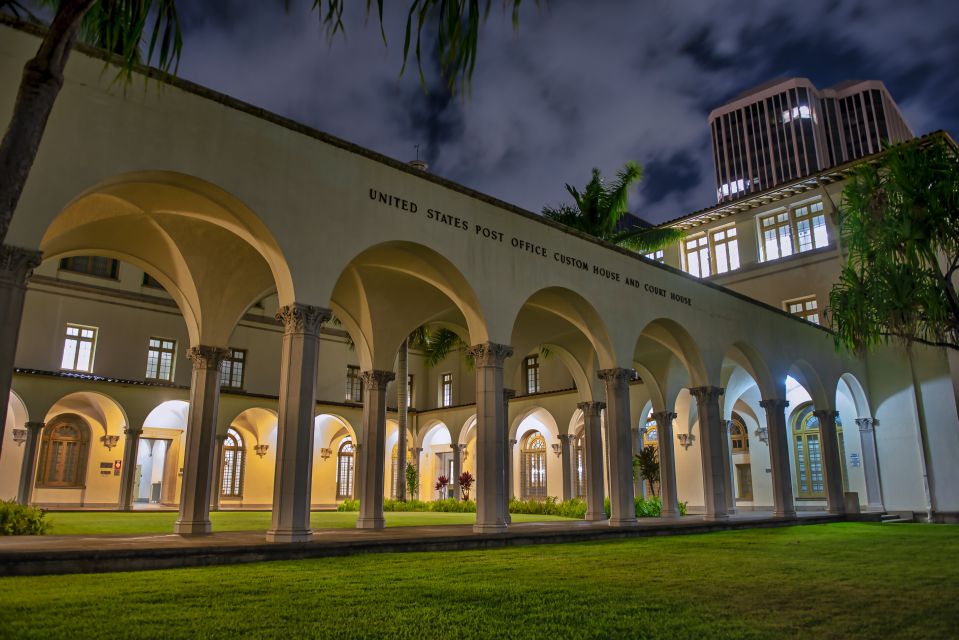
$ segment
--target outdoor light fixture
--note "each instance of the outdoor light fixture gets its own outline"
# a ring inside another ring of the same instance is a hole
[[[22,428],[13,428],[12,431],[12,437],[14,442],[19,446],[25,442],[27,434],[27,430]]]
[[[254,446],[255,453],[261,458],[265,456],[269,448],[269,444],[258,444]]]
[[[765,427],[759,426],[754,433],[761,443],[768,445],[768,429]]]
[[[684,449],[687,449],[691,446],[695,439],[694,435],[687,433],[677,433],[677,438],[680,444]]]
[[[116,446],[119,440],[119,435],[103,435],[100,439],[103,444],[108,450],[112,450],[113,447]]]
[[[555,443],[551,445],[553,451],[557,457],[561,457],[561,444],[557,443]]]
[[[331,448],[321,448],[320,453],[322,459],[325,460],[329,459],[332,454],[332,452]]]

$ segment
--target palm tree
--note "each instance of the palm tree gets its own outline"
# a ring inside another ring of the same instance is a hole
[[[141,62],[156,64],[161,72],[176,74],[182,47],[182,41],[176,0],[35,0],[37,4],[56,10],[35,57],[26,63],[10,121],[0,146],[0,246],[3,243],[38,150],[48,119],[64,81],[63,74],[69,56],[78,38],[88,44],[100,47],[114,54],[120,81],[130,82],[134,71]],[[426,85],[421,65],[421,37],[424,29],[435,28],[436,46],[429,49],[439,58],[440,68],[451,90],[467,87],[475,65],[479,28],[489,13],[493,0],[409,0],[403,55],[404,70],[412,46],[422,82]],[[347,0],[310,0],[311,9],[318,11],[329,38],[344,30],[342,16]],[[0,9],[39,22],[22,0],[0,0]],[[518,13],[522,0],[502,0],[504,7],[511,6],[514,28],[518,23]],[[382,25],[384,0],[375,0],[384,42],[386,38]],[[373,0],[366,0],[367,16],[373,11]],[[287,10],[291,0],[284,0]]]
[[[607,185],[598,168],[592,169],[592,178],[582,192],[566,183],[566,189],[573,198],[575,206],[564,204],[557,207],[544,207],[542,212],[545,217],[606,241],[638,252],[647,253],[660,249],[680,241],[686,235],[683,231],[671,228],[633,226],[625,228],[623,217],[628,214],[628,189],[642,178],[642,167],[631,161],[626,163],[612,184]]]

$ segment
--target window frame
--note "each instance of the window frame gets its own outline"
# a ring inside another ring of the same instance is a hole
[[[355,446],[350,436],[346,436],[342,441],[337,450],[335,473],[336,494],[335,499],[339,501],[353,499],[355,488],[355,467],[356,455]],[[346,486],[347,492],[342,491],[344,483]],[[346,466],[344,475],[344,463]]]
[[[172,339],[164,338],[155,336],[151,336],[148,340],[147,367],[145,375],[145,379],[166,382],[173,382],[175,377],[176,355],[177,341]],[[164,354],[169,354],[170,358],[169,363],[169,374],[166,378],[160,375],[162,367],[162,359]],[[157,355],[155,371],[151,371],[151,354],[156,351]],[[155,348],[151,343],[156,340],[159,344]],[[171,347],[165,347],[163,343],[169,343]]]
[[[526,395],[539,393],[541,388],[540,375],[540,368],[538,355],[534,354],[527,356],[524,360],[524,367]]]
[[[228,390],[243,390],[245,382],[246,366],[248,362],[247,356],[248,350],[228,347],[228,354],[221,363],[220,376],[220,388]],[[239,385],[232,384],[237,363],[240,363],[240,376]],[[225,377],[228,382],[223,382]],[[242,354],[238,358],[236,354]]]
[[[230,427],[227,432],[227,436],[223,442],[221,454],[221,477],[220,496],[227,498],[242,498],[245,475],[246,451],[242,435],[235,429]],[[227,444],[232,440],[234,444]]]
[[[63,349],[61,353],[61,359],[60,370],[67,371],[85,373],[93,373],[99,329],[97,327],[72,323],[67,323],[63,335]],[[78,368],[79,361],[80,345],[90,343],[88,363],[88,368]],[[76,343],[73,354],[73,367],[68,367],[64,366],[64,357],[65,359],[68,343],[72,341]],[[83,331],[92,331],[92,337],[84,336]],[[70,329],[76,329],[78,333],[74,336],[70,334]]]
[[[357,365],[347,365],[345,401],[353,403],[363,403],[364,391],[362,381],[360,374],[360,367]]]
[[[37,461],[37,472],[33,480],[35,488],[68,489],[85,489],[91,430],[88,423],[81,416],[74,414],[62,414],[57,416],[43,428],[40,451]],[[73,458],[73,481],[51,479],[51,471],[62,470],[66,464],[60,465],[53,459],[60,448],[54,449],[53,442],[76,443],[72,453],[68,451],[65,453]],[[77,439],[57,439],[53,437],[65,426],[74,429],[79,433]]]
[[[102,256],[83,255],[61,258],[58,267],[58,272],[63,271],[69,273],[78,274],[113,281],[119,281],[119,260]],[[92,264],[96,260],[104,260],[108,261],[109,275],[94,272]],[[74,268],[73,264],[84,259],[88,265],[83,268]]]
[[[818,306],[818,301],[816,295],[810,295],[783,301],[783,309],[791,315],[804,320],[813,324],[820,325],[820,310]],[[798,305],[802,308],[798,310],[792,309],[792,305]],[[812,308],[808,307],[811,302]]]
[[[760,253],[760,262],[770,262],[829,247],[831,243],[829,231],[826,221],[825,207],[822,199],[811,199],[798,202],[763,213],[756,216],[757,231]],[[776,240],[778,255],[770,258],[765,233],[768,229],[777,229]],[[790,254],[783,254],[782,245],[783,236],[778,229],[789,229],[788,237],[790,248]],[[804,223],[808,223],[809,246],[803,248],[800,230]],[[822,228],[822,238],[817,241],[817,231]],[[764,221],[774,219],[773,225],[766,225]],[[786,220],[779,220],[782,215],[786,215]],[[815,220],[821,220],[821,224],[817,225]]]
[[[520,470],[521,478],[521,500],[545,500],[548,494],[547,443],[544,434],[538,431],[532,431],[524,437],[521,452]]]
[[[453,374],[450,372],[441,373],[440,379],[439,392],[439,403],[440,407],[448,407],[453,406]]]

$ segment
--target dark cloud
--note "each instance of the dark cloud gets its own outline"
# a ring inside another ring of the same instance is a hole
[[[481,35],[479,58],[469,97],[451,96],[443,89],[434,63],[424,65],[429,91],[424,92],[414,68],[400,76],[406,2],[388,2],[384,25],[389,44],[384,47],[376,17],[367,20],[362,2],[347,3],[345,33],[328,42],[309,2],[292,2],[287,14],[281,2],[257,0],[180,0],[185,37],[182,76],[402,160],[410,160],[418,143],[433,172],[535,211],[565,199],[564,183],[585,184],[594,165],[611,177],[628,159],[645,164],[646,176],[630,201],[632,210],[653,222],[668,219],[711,205],[715,201],[707,113],[741,91],[778,76],[804,75],[823,88],[847,79],[883,79],[917,134],[940,128],[959,135],[959,89],[952,73],[959,56],[959,15],[953,0],[860,0],[856,1],[806,0],[803,4],[722,0],[609,0],[593,3],[553,0],[546,9],[524,8],[518,32],[513,30],[508,15],[494,9]]]

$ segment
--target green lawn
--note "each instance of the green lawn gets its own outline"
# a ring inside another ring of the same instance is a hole
[[[959,627],[959,527],[846,523],[604,542],[533,546],[482,551],[377,555],[133,573],[0,579],[0,627],[5,638],[261,638],[397,636],[427,638],[585,637],[874,638],[955,638]]]
[[[45,518],[51,523],[50,535],[142,534],[172,532],[177,516],[176,512],[145,511],[141,512],[49,512]],[[387,512],[384,517],[388,526],[410,526],[456,524],[471,524],[475,522],[475,513],[416,512]],[[272,522],[270,512],[222,511],[210,513],[214,531],[266,531]],[[313,512],[311,516],[311,527],[316,528],[354,528],[358,514],[354,512]],[[554,516],[512,514],[513,522],[565,520]]]

